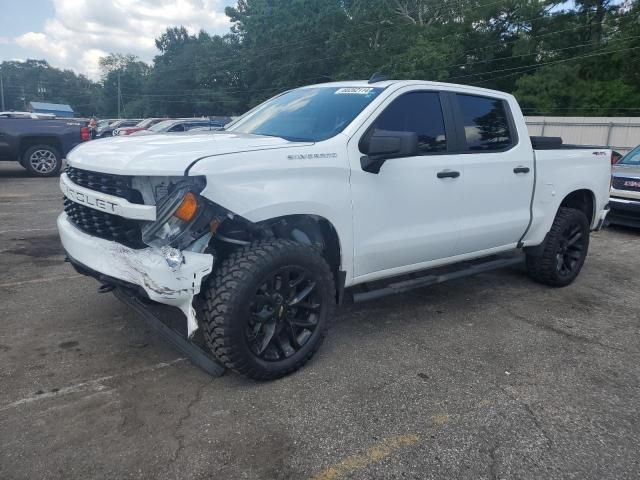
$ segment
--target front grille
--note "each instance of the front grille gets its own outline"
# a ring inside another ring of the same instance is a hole
[[[96,210],[76,203],[66,198],[64,200],[64,209],[70,221],[79,229],[90,235],[102,238],[106,240],[114,241],[135,249],[144,248],[145,246],[141,238],[141,232],[139,222]]]
[[[132,176],[109,174],[84,170],[68,166],[65,172],[71,181],[77,185],[83,187],[99,192],[119,197],[127,200],[132,203],[143,204],[143,199],[140,192],[132,188]]]
[[[640,191],[640,179],[636,178],[618,177],[614,176],[612,184],[613,188],[620,190]],[[627,183],[627,185],[624,184]]]

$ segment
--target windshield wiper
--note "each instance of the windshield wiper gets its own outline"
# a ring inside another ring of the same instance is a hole
[[[313,140],[305,138],[289,136],[278,135],[270,134],[257,133],[254,135],[258,135],[262,136],[279,138],[283,139],[287,141],[296,142],[313,142]]]

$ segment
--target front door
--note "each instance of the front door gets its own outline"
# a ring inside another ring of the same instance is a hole
[[[459,238],[460,182],[464,175],[464,156],[449,154],[450,118],[443,104],[447,100],[437,91],[417,91],[408,88],[399,91],[391,102],[386,102],[351,139],[348,146],[351,171],[351,184],[354,220],[354,272],[357,282],[418,269],[422,264],[454,255]],[[419,145],[418,156],[388,159],[376,175],[362,170],[360,160],[363,155],[358,146],[360,139],[371,129],[417,133]]]

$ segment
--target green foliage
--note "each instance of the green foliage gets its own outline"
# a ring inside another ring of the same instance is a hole
[[[567,3],[553,0],[241,0],[225,11],[232,25],[229,33],[223,36],[189,32],[182,26],[171,27],[155,41],[159,52],[149,66],[134,56],[113,54],[101,60],[101,79],[96,84],[71,72],[54,69],[42,61],[4,62],[0,70],[5,79],[8,108],[24,108],[23,103],[32,99],[69,102],[84,114],[117,115],[118,106],[118,77],[122,94],[121,113],[128,116],[182,116],[241,113],[274,94],[300,85],[345,79],[365,79],[378,70],[390,78],[411,78],[469,84],[512,92],[518,97],[527,113],[566,115],[640,115],[640,8],[637,2],[626,12],[610,0],[576,0],[571,9],[559,9]],[[47,83],[46,93],[37,86]]]
[[[5,110],[27,111],[29,101],[39,101],[68,104],[80,115],[88,116],[96,112],[99,93],[99,86],[82,75],[78,76],[70,70],[60,70],[52,67],[44,60],[28,60],[24,62],[14,61],[7,61],[0,63],[0,72],[3,82]]]
[[[118,82],[120,82],[120,88],[122,96],[122,102],[120,106],[121,117],[143,117],[146,110],[146,103],[139,97],[139,93],[143,91],[147,83],[151,69],[147,64],[141,61],[133,55],[112,54],[101,59],[100,64],[102,74],[99,101],[99,110],[102,116],[109,117],[116,117],[118,112]]]

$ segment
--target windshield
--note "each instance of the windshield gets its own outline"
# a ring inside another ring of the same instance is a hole
[[[640,145],[620,159],[617,164],[619,165],[621,164],[632,165],[636,166],[640,165]]]
[[[156,132],[160,132],[164,131],[176,122],[173,120],[166,120],[155,124],[148,129],[150,131]]]
[[[270,99],[226,129],[233,132],[279,137],[292,141],[321,141],[332,137],[341,132],[383,89],[370,87],[313,87],[293,90]]]

